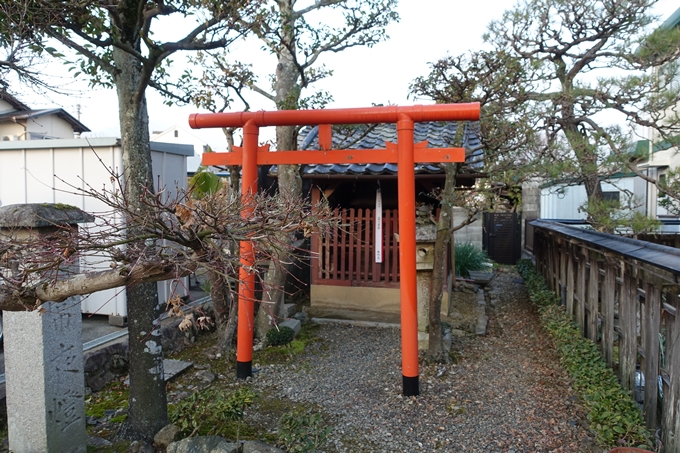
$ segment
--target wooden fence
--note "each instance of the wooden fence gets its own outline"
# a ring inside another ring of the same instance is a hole
[[[312,240],[312,284],[347,286],[399,287],[399,266],[398,243],[395,238],[395,233],[398,234],[398,210],[383,210],[382,224],[383,230],[383,263],[375,263],[375,209],[342,209],[336,208],[333,215],[340,219],[340,226],[321,235],[315,235]]]
[[[680,250],[647,242],[599,233],[551,222],[534,220],[534,253],[538,270],[542,273],[551,288],[561,296],[567,312],[579,326],[583,335],[597,344],[606,362],[616,370],[622,384],[642,405],[643,415],[648,428],[660,431],[665,452],[680,452],[680,303],[679,298]]]

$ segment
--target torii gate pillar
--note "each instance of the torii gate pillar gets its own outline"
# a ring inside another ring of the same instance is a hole
[[[410,397],[419,394],[415,213],[415,162],[463,162],[466,154],[462,148],[430,148],[414,146],[414,122],[429,121],[454,121],[479,120],[480,108],[478,103],[401,107],[396,106],[347,109],[272,111],[201,114],[192,114],[189,119],[191,128],[226,127],[244,127],[243,148],[230,153],[208,153],[203,155],[202,165],[242,165],[242,199],[244,203],[243,217],[248,218],[252,212],[249,201],[257,191],[257,165],[352,163],[398,163],[398,191],[400,238],[400,292],[403,394]],[[367,124],[371,123],[397,123],[398,143],[381,150],[280,151],[274,152],[258,148],[259,127],[270,126],[325,125],[322,148],[330,149],[330,124]],[[253,244],[249,241],[241,241],[240,246],[241,259],[238,307],[237,378],[245,378],[252,375],[252,350],[254,319],[254,287],[255,281]]]

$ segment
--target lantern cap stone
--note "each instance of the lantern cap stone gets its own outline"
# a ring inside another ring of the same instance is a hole
[[[21,204],[9,205],[0,207],[0,228],[33,228],[72,225],[94,221],[94,217],[87,213],[76,207],[64,204],[42,203],[33,203],[31,204]]]

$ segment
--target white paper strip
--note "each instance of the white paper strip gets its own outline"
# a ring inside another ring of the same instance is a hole
[[[382,203],[381,190],[379,187],[376,191],[376,198],[375,221],[375,237],[374,241],[375,247],[375,263],[383,263],[383,239],[382,216]]]

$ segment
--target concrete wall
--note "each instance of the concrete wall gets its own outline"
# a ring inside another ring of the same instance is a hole
[[[480,212],[472,223],[454,232],[454,243],[460,243],[469,242],[481,249],[482,247],[482,236],[483,232],[482,223],[482,216]],[[454,215],[453,224],[454,226],[458,225],[468,217],[464,208],[456,207],[454,209]]]
[[[91,139],[49,140],[35,140],[12,142],[0,142],[0,205],[31,203],[62,203],[75,206],[89,213],[100,214],[110,211],[106,205],[77,191],[77,187],[86,189],[86,183],[96,190],[113,189],[110,172],[117,174],[122,173],[122,150],[116,138],[89,138]],[[167,189],[167,196],[172,197],[177,187],[186,189],[186,157],[193,154],[193,147],[158,143],[152,143],[152,161],[154,181]],[[82,312],[118,316],[127,316],[126,292],[121,288],[97,292],[82,299]],[[93,270],[108,268],[108,264],[96,256],[81,260],[81,268]],[[171,291],[170,283],[161,282],[159,286],[159,299],[165,302]],[[94,231],[102,227],[96,223],[81,225]],[[108,217],[115,222],[122,221],[112,214]],[[184,287],[180,285],[180,295],[185,295]]]

